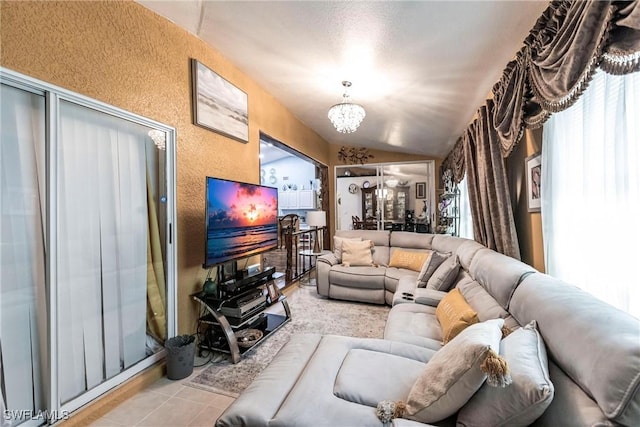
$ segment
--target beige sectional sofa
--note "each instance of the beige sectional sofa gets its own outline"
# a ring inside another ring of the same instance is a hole
[[[522,331],[535,320],[540,339],[536,360],[521,356],[515,361],[542,372],[534,382],[533,389],[516,403],[522,407],[514,417],[503,419],[500,425],[521,425],[525,419],[542,426],[573,426],[640,425],[640,321],[570,285],[536,271],[528,265],[488,249],[473,241],[448,236],[397,232],[350,231],[339,235],[373,240],[377,267],[343,267],[331,253],[318,259],[318,292],[329,297],[382,304],[392,304],[382,340],[335,336],[295,335],[265,370],[225,412],[215,424],[221,426],[383,426],[376,414],[376,403],[385,400],[405,400],[431,358],[442,348],[442,333],[436,314],[436,306],[446,292],[418,287],[417,272],[390,268],[385,264],[397,248],[439,251],[458,258],[459,270],[453,284],[476,312],[480,321],[501,318],[511,330]],[[398,417],[391,422],[395,426],[450,425],[470,426],[493,424],[486,419],[508,412],[520,384],[515,371],[514,384],[505,389],[505,404],[485,408],[481,396],[487,385],[483,385],[459,411],[443,420],[430,425]],[[500,344],[500,354],[507,346],[508,336]]]

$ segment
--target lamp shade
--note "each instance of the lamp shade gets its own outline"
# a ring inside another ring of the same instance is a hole
[[[326,226],[326,211],[307,211],[306,221],[309,226],[322,227]]]

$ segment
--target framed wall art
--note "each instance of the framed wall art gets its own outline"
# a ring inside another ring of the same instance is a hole
[[[416,185],[416,199],[425,199],[426,197],[426,182],[418,182],[414,185]]]
[[[192,59],[192,99],[194,124],[206,128],[244,143],[248,143],[248,99],[247,94],[195,59]]]
[[[526,186],[527,186],[527,204],[529,212],[540,212],[541,208],[541,153],[537,153],[530,156],[525,159]]]

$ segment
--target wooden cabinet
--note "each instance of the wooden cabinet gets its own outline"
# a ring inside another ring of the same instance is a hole
[[[316,209],[315,202],[315,192],[312,190],[298,190],[298,207],[301,209]]]
[[[279,209],[283,210],[316,209],[315,202],[315,194],[313,190],[289,190],[285,191],[278,191],[278,199]]]
[[[384,217],[385,221],[404,221],[406,209],[408,205],[409,187],[399,187],[387,188],[384,194]]]
[[[377,218],[377,211],[378,213],[376,192],[377,186],[367,188],[362,188],[361,192],[362,196],[362,221],[372,217]]]

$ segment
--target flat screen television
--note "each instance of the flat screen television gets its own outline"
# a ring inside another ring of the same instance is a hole
[[[275,188],[215,178],[206,177],[206,239],[204,268],[207,268],[233,260],[252,256],[276,248],[278,240],[278,194]]]

